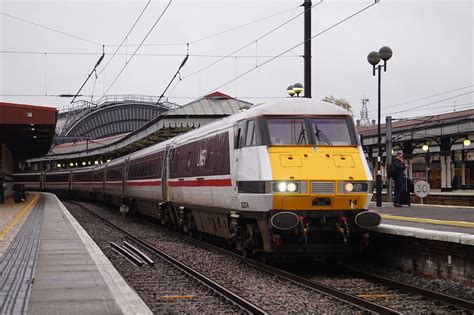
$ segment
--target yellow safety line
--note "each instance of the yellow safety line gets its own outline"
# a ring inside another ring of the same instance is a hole
[[[0,240],[4,240],[3,239],[8,233],[22,218],[36,203],[36,202],[39,198],[40,194],[36,194],[36,196],[18,213],[17,214],[9,224],[1,231],[0,232]]]
[[[171,295],[169,296],[162,296],[159,298],[166,299],[185,299],[194,298],[194,295]]]
[[[452,226],[461,227],[474,227],[474,222],[458,221],[448,221],[431,219],[421,218],[407,217],[391,215],[382,214],[381,217],[385,219],[391,219],[395,220],[412,222],[423,223]]]

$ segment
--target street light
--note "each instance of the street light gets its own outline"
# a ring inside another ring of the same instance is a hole
[[[367,58],[368,62],[373,66],[373,76],[375,76],[376,68],[378,71],[378,126],[377,130],[378,140],[377,171],[376,178],[376,206],[380,208],[382,204],[381,199],[382,182],[381,167],[381,132],[380,128],[381,114],[381,71],[382,67],[386,72],[386,63],[392,56],[392,50],[387,46],[383,46],[378,52],[374,51],[370,52]],[[379,65],[380,60],[384,60],[383,65]]]

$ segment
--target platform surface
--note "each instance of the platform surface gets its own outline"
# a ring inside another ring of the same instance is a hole
[[[128,285],[93,241],[65,208],[55,195],[46,193],[31,193],[26,203],[12,203],[10,199],[4,205],[0,205],[0,284],[0,314],[152,314],[148,308],[132,288]]]
[[[383,202],[381,207],[376,207],[376,203],[370,203],[369,210],[379,213],[382,217],[381,225],[373,230],[378,232],[447,241],[474,245],[474,206],[454,206],[423,204],[411,204],[411,206],[395,207],[390,203]]]

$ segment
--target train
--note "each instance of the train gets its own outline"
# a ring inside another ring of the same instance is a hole
[[[289,98],[255,105],[248,109],[103,164],[73,169],[59,169],[33,173],[15,173],[12,180],[30,190],[44,190],[64,194],[71,194],[108,203],[127,213],[152,217],[162,224],[191,235],[205,235],[223,239],[245,256],[263,257],[286,256],[322,257],[342,257],[360,252],[368,242],[369,230],[380,223],[380,215],[367,209],[373,194],[373,181],[351,113],[340,107],[323,101],[306,98]]]

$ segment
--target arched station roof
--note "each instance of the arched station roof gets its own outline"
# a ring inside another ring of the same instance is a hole
[[[154,118],[169,110],[168,108],[151,104],[128,102],[105,106],[86,115],[74,123],[66,132],[66,136],[88,137],[94,139],[103,138],[130,132],[139,128]]]

